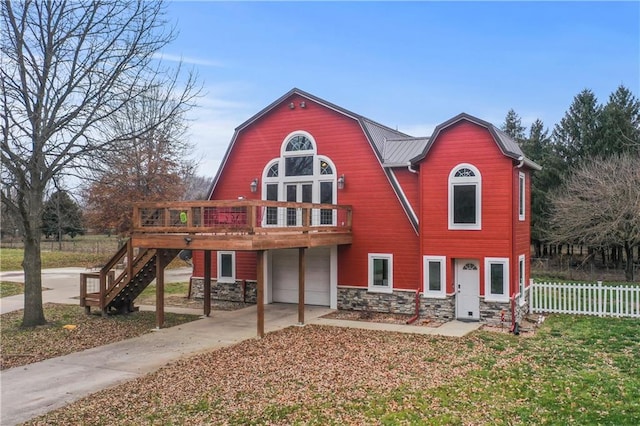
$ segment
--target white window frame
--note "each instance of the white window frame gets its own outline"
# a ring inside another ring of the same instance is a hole
[[[519,202],[518,206],[519,220],[524,222],[526,213],[526,177],[523,172],[519,172],[518,185]]]
[[[489,258],[485,258],[484,266],[485,272],[485,301],[505,302],[509,301],[510,292],[509,258],[497,258],[491,257]],[[497,294],[491,293],[491,264],[499,264],[503,265],[503,294]]]
[[[378,293],[393,293],[393,254],[375,253],[369,253],[368,256],[368,291]],[[382,286],[374,285],[374,272],[373,268],[375,259],[382,259],[388,261],[388,271],[387,286]]]
[[[450,172],[448,180],[448,230],[482,230],[482,225],[481,221],[482,217],[482,179],[479,170],[473,165],[466,163],[462,163],[455,166]],[[460,224],[454,223],[454,187],[460,185],[474,185],[476,198],[476,219],[475,223],[467,224]],[[455,177],[456,173],[462,168],[467,168],[474,172],[475,176],[471,177]]]
[[[262,199],[266,200],[267,184],[278,184],[278,201],[286,200],[285,188],[287,184],[308,183],[312,184],[312,203],[320,203],[321,182],[329,182],[332,186],[332,204],[337,204],[338,195],[337,180],[338,175],[336,165],[329,157],[318,154],[316,141],[310,133],[303,130],[297,130],[288,134],[284,139],[281,145],[280,156],[269,161],[263,169],[262,176]],[[286,176],[286,157],[313,156],[313,171],[312,175],[292,176]],[[291,138],[297,136],[303,136],[311,142],[312,148],[308,150],[296,151],[287,151],[286,148]],[[276,224],[267,224],[263,217],[263,227],[281,227],[286,226],[286,208],[278,207]],[[312,226],[321,226],[321,213],[320,209],[312,209]],[[320,162],[326,162],[331,168],[333,174],[321,174]],[[269,170],[276,162],[278,166],[278,177],[268,177]],[[333,210],[333,222],[324,226],[335,226],[337,222],[337,211]]]
[[[236,283],[236,255],[235,251],[217,251],[217,282],[226,283]],[[231,255],[232,263],[231,272],[232,270],[232,277],[225,277],[221,276],[222,270],[222,264],[221,260],[223,255]]]
[[[526,256],[523,254],[518,257],[518,271],[519,289],[520,293],[519,302],[522,307],[526,302]]]
[[[446,299],[446,256],[425,255],[423,258],[423,278],[424,285],[423,290],[423,294],[425,297]],[[441,288],[439,291],[435,291],[429,290],[429,262],[440,262],[440,276]]]

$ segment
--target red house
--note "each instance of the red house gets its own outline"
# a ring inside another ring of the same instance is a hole
[[[437,126],[431,136],[416,138],[402,133],[295,88],[237,127],[212,186],[209,200],[265,200],[338,204],[352,206],[352,244],[308,248],[305,257],[305,303],[340,309],[415,314],[425,318],[475,320],[500,323],[502,313],[508,322],[517,310],[527,309],[526,290],[529,281],[530,231],[530,174],[541,167],[526,158],[517,144],[494,125],[463,113]],[[256,253],[249,251],[220,251],[212,253],[212,277],[217,278],[211,297],[255,299]],[[298,301],[298,249],[269,249],[264,257],[265,303]],[[267,210],[263,225],[282,223],[295,226],[301,219],[298,210],[274,207]],[[203,251],[194,253],[193,287],[202,289]],[[320,225],[342,220],[332,210],[321,210],[311,220]]]

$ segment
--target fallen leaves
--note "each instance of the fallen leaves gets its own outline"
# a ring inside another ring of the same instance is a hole
[[[136,312],[126,315],[103,318],[99,315],[85,315],[84,308],[75,305],[45,304],[44,309],[48,323],[42,326],[26,329],[20,327],[23,314],[22,310],[6,313],[1,316],[0,355],[0,370],[20,366],[138,336],[147,333],[155,327],[155,312]],[[199,317],[195,316],[165,313],[165,323],[167,327],[191,321]]]
[[[121,424],[162,423],[216,424],[261,422],[272,424],[295,423],[323,417],[354,420],[348,407],[392,392],[401,387],[410,392],[441,386],[480,366],[469,358],[468,350],[460,350],[460,339],[308,325],[302,328],[292,327],[270,334],[259,340],[248,340],[227,348],[190,357],[173,363],[155,373],[122,386],[106,390],[46,416],[32,424],[57,423],[117,423]],[[474,351],[488,351],[481,340],[474,342]],[[366,423],[366,416],[359,420],[343,422],[355,424]],[[394,404],[402,406],[405,402],[401,397]]]

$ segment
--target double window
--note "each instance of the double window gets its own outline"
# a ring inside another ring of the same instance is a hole
[[[393,289],[393,254],[369,254],[368,259],[368,290],[371,292],[392,293]]]
[[[451,170],[449,177],[449,196],[448,205],[449,229],[456,230],[481,230],[481,175],[477,168],[470,164],[459,164]]]
[[[444,298],[446,297],[446,256],[424,256],[423,260],[424,266],[424,288],[423,293],[425,297]]]
[[[509,300],[509,258],[485,258],[485,300],[489,301],[508,302]]]

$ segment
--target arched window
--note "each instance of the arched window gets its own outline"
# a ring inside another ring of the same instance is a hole
[[[337,202],[335,165],[328,157],[318,155],[316,143],[312,135],[307,132],[301,130],[290,133],[282,142],[280,157],[268,162],[263,171],[263,200],[333,204]],[[293,207],[285,210],[272,207],[266,209],[266,225],[280,225],[285,223],[289,226],[296,225],[300,220],[300,216]],[[332,225],[335,221],[334,212],[328,209],[320,209],[313,213],[312,221],[316,224]]]
[[[449,176],[448,186],[449,194],[448,205],[449,229],[458,230],[481,230],[481,176],[479,170],[471,164],[459,164],[452,169]]]

